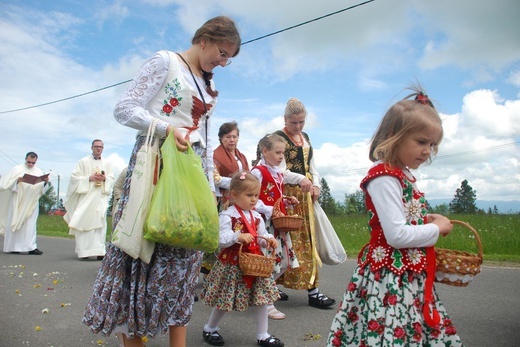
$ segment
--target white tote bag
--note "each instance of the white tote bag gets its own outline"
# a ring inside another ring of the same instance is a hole
[[[323,263],[329,265],[336,265],[344,262],[348,258],[342,244],[328,218],[318,202],[319,201],[315,201],[314,206],[316,241],[316,247],[319,255]]]
[[[112,234],[111,242],[134,259],[141,258],[144,262],[149,263],[155,247],[155,243],[143,238],[143,230],[148,210],[155,186],[154,187],[153,180],[159,145],[157,139],[152,146],[157,121],[155,118],[150,125],[145,142],[137,153],[135,166],[132,175],[128,200],[124,208],[120,219]]]

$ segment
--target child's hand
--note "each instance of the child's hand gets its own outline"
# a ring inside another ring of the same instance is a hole
[[[312,183],[309,179],[305,177],[299,184],[303,192],[310,192],[312,187]]]
[[[241,243],[246,244],[246,245],[250,243],[254,240],[254,238],[251,234],[247,233],[241,233],[238,237],[238,241]]]
[[[298,205],[299,203],[298,199],[294,196],[286,196],[284,197],[286,201],[286,203],[287,203],[291,205]]]
[[[268,242],[270,246],[274,249],[276,249],[276,248],[278,244],[279,243],[275,240],[277,239],[271,238],[267,240],[269,241]]]
[[[453,226],[450,221],[449,219],[444,216],[437,214],[429,214],[428,217],[428,221],[438,226],[440,235],[445,236],[449,234],[453,228]]]

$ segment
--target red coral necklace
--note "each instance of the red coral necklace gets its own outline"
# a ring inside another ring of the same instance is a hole
[[[288,128],[284,127],[283,131],[291,140],[296,146],[301,147],[303,146],[304,142],[303,136],[302,136],[301,132],[297,135],[299,135],[299,141],[298,141],[291,136],[287,130],[287,129]]]

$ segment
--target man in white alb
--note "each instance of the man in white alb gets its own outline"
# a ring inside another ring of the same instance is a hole
[[[29,152],[26,156],[24,164],[14,167],[9,173],[4,176],[0,182],[0,233],[5,233],[3,249],[4,252],[16,253],[27,252],[34,255],[41,255],[43,252],[37,248],[37,220],[39,213],[39,199],[50,187],[48,175],[43,176],[44,172],[35,166],[38,158],[37,154],[33,152]],[[31,175],[35,177],[43,177],[36,182],[24,177],[25,174]]]
[[[96,256],[100,261],[105,254],[105,248],[107,224],[106,216],[109,199],[114,181],[114,177],[110,163],[105,159],[101,157],[104,147],[102,140],[97,139],[92,142],[92,155],[82,158],[78,163],[71,176],[64,205],[67,212],[64,218],[68,225],[70,235],[74,235],[76,243],[75,250],[79,258],[83,259]]]

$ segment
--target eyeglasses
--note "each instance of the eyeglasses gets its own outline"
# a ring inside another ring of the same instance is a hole
[[[25,162],[28,164],[34,164],[32,165],[36,164],[36,162],[28,161]]]
[[[94,148],[104,148],[104,146],[91,146]]]
[[[220,54],[216,57],[219,58],[221,61],[222,59],[225,63],[225,66],[229,66],[232,62],[231,58],[229,57],[227,53],[221,51],[218,46],[217,46],[215,42],[213,42],[216,48],[219,53]]]

